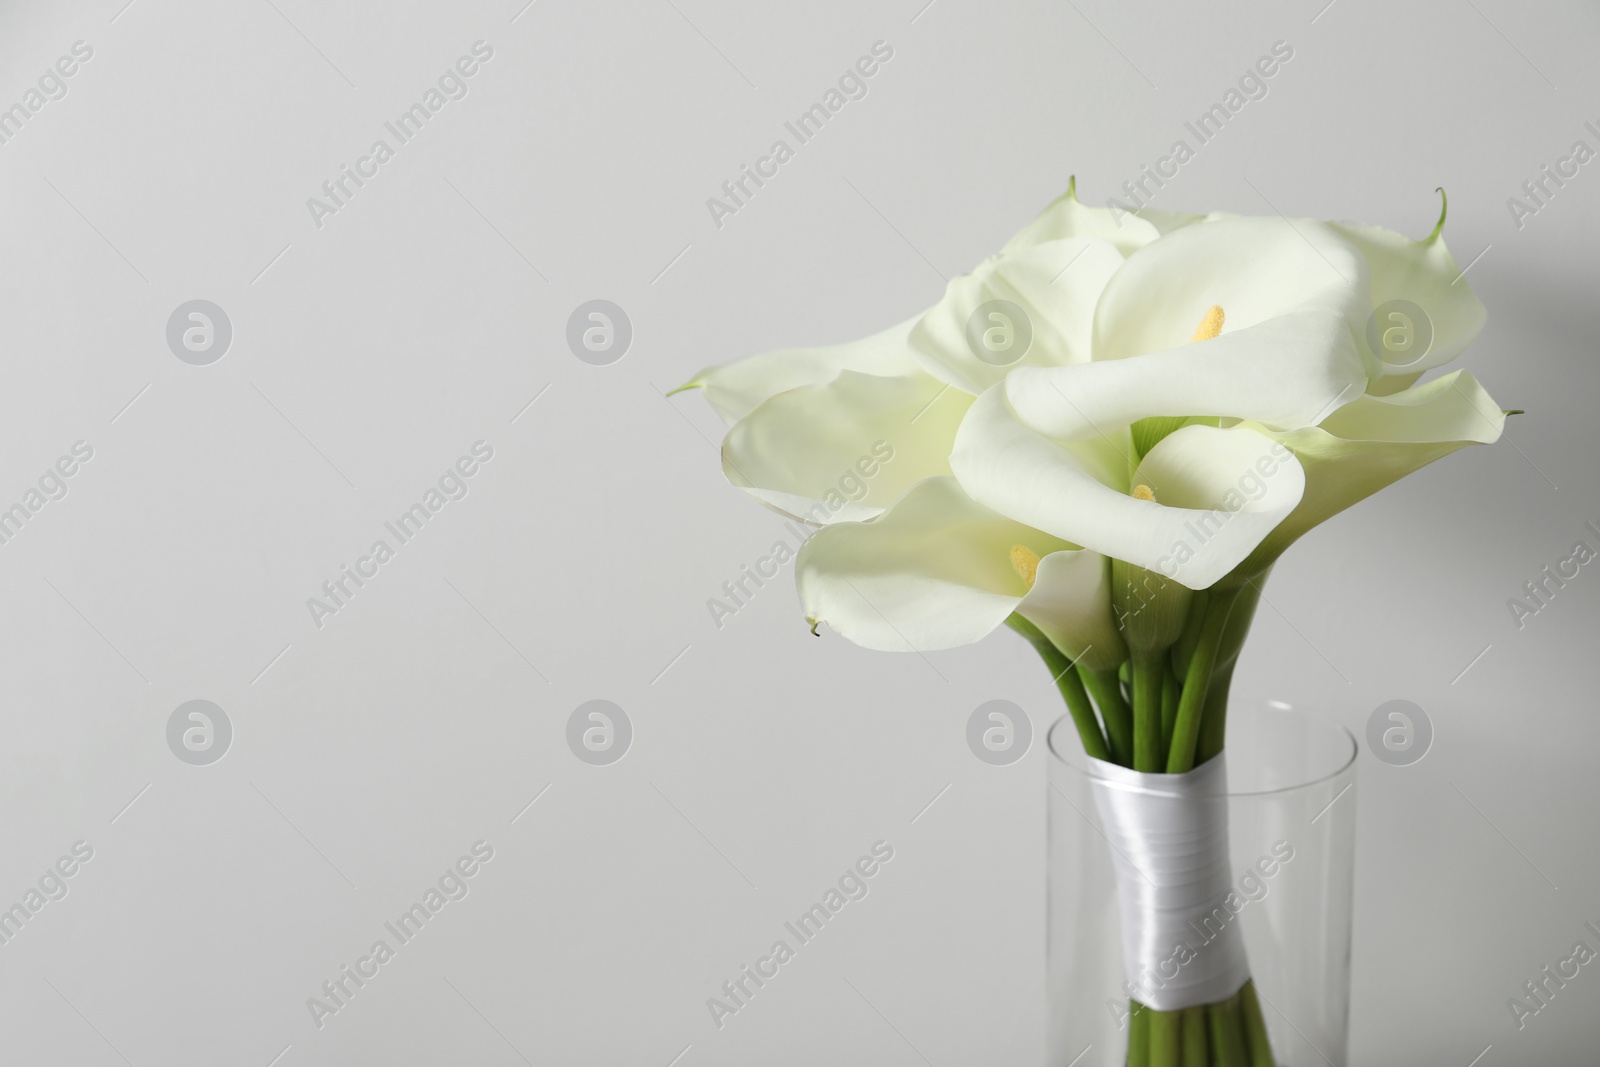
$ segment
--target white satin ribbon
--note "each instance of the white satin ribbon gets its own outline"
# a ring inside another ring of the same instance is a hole
[[[1222,755],[1182,775],[1144,773],[1090,758],[1092,789],[1105,834],[1112,847],[1122,920],[1121,927],[1128,994],[1152,1009],[1168,1011],[1213,1003],[1233,996],[1250,976],[1237,912],[1225,906],[1232,890],[1228,827],[1227,776]]]

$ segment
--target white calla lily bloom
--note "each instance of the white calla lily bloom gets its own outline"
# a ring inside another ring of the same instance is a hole
[[[1301,462],[1308,485],[1299,505],[1272,531],[1238,569],[1244,575],[1261,573],[1304,533],[1370,495],[1426,465],[1469,444],[1489,444],[1501,438],[1506,415],[1470,373],[1457,371],[1390,395],[1362,397],[1334,413],[1319,425],[1286,432],[1256,428],[1285,445]]]
[[[918,478],[950,474],[949,458],[957,426],[975,396],[1020,366],[1055,366],[1089,361],[1095,304],[1127,253],[1199,218],[1195,216],[1161,216],[1161,224],[1129,217],[1119,225],[1111,211],[1081,205],[1069,191],[1018,234],[1002,252],[948,284],[943,298],[925,313],[862,340],[814,348],[777,351],[704,370],[679,389],[700,389],[731,430],[722,448],[723,468],[730,481],[767,506],[811,524],[871,519]],[[1032,338],[1027,351],[1011,364],[999,365],[980,358],[967,338],[968,323],[983,304],[1006,299],[1024,311]],[[845,502],[827,498],[842,472],[880,440],[889,443],[896,459],[883,471],[893,477],[871,483],[866,497]],[[906,409],[904,398],[923,397],[923,404]],[[808,395],[779,400],[788,392],[809,389]],[[873,382],[870,378],[892,379],[896,385]]]
[[[807,540],[797,564],[797,586],[809,621],[826,623],[860,646],[883,651],[930,651],[972,643],[988,635],[1015,612],[1032,622],[1060,649],[1093,664],[1116,666],[1127,654],[1109,609],[1109,560],[974,503],[952,477],[935,477],[920,482],[880,520],[863,523],[835,523]]]
[[[1368,264],[1371,309],[1380,312],[1398,302],[1406,302],[1422,312],[1429,337],[1425,350],[1399,356],[1371,348],[1369,335],[1364,329],[1358,338],[1373,363],[1375,374],[1371,392],[1389,393],[1397,386],[1409,386],[1421,373],[1452,361],[1475,339],[1486,321],[1487,312],[1463,279],[1463,275],[1442,238],[1446,209],[1431,234],[1419,242],[1377,227],[1334,224],[1333,228],[1360,252]]]
[[[1003,513],[1058,537],[1156,572],[1192,588],[1206,588],[1234,570],[1299,503],[1306,483],[1299,464],[1287,448],[1251,428],[1188,425],[1166,436],[1130,471],[1134,440],[1127,424],[1108,429],[1104,439],[1061,442],[1026,426],[1009,407],[1007,386],[1001,384],[976,401],[957,437],[953,465],[964,486],[982,486],[974,498]],[[1132,491],[1141,484],[1153,490],[1154,500],[1136,498]]]
[[[858,342],[760,355],[692,379],[731,428],[722,448],[726,477],[765,505],[824,528],[801,550],[796,576],[807,616],[870,648],[927,651],[980,640],[1015,612],[1065,652],[1100,670],[1128,653],[1112,615],[1109,560],[1121,560],[1198,590],[1259,576],[1299,535],[1365,496],[1460,446],[1498,439],[1505,413],[1464,373],[1414,385],[1421,373],[1453,358],[1475,337],[1485,318],[1436,230],[1421,242],[1375,228],[1272,217],[1129,215],[1084,206],[1068,191],[995,255],[948,285],[940,301],[924,314]],[[1397,301],[1422,312],[1427,343],[1401,360],[1372,342],[1374,311]],[[1027,347],[1004,361],[974,346],[973,332],[997,302],[1021,312]],[[894,456],[848,500],[838,497],[839,474],[885,443]]]

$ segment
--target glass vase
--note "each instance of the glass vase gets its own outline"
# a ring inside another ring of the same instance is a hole
[[[1048,965],[1048,1065],[1056,1067],[1346,1067],[1355,815],[1354,780],[1355,739],[1339,725],[1297,711],[1244,706],[1231,709],[1226,750],[1226,782],[1215,802],[1225,804],[1232,887],[1226,899],[1209,902],[1184,922],[1186,945],[1155,945],[1140,955],[1137,975],[1130,975],[1122,934],[1129,888],[1118,886],[1119,854],[1124,880],[1139,876],[1130,861],[1125,830],[1108,826],[1104,812],[1108,770],[1085,757],[1071,719],[1063,717],[1049,731],[1047,955]],[[1229,1004],[1185,1013],[1182,1022],[1142,1008],[1141,993],[1177,974],[1222,935],[1241,937],[1250,980]],[[1253,1040],[1231,1046],[1224,1036],[1229,1011],[1264,1022],[1266,1053],[1257,1023]],[[1149,1034],[1154,1022],[1172,1027],[1153,1060]],[[1182,842],[1166,841],[1159,849],[1182,849]]]

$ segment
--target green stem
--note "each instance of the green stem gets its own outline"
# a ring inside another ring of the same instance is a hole
[[[1127,1057],[1127,1067],[1149,1067],[1149,1022],[1153,1012],[1138,1002],[1130,999],[1129,1034]]]
[[[1172,1011],[1154,1010],[1130,998],[1127,1067],[1276,1067],[1254,980],[1249,980],[1233,997],[1208,1005]]]
[[[1183,631],[1171,650],[1172,665],[1180,680],[1186,676],[1190,660],[1197,645],[1206,607],[1212,596],[1211,590],[1200,590],[1195,593],[1191,601],[1190,608]]]
[[[1161,713],[1162,663],[1159,655],[1142,654],[1135,656],[1133,669],[1134,769],[1141,772],[1159,773],[1163,768],[1161,741]]]
[[[1249,1059],[1246,1061],[1250,1067],[1275,1067],[1264,1019],[1261,1010],[1258,996],[1252,980],[1246,982],[1239,993],[1242,1019]]]
[[[1170,752],[1176,719],[1176,715],[1181,688],[1178,678],[1169,664],[1163,656],[1163,681],[1161,697],[1161,732],[1162,740],[1161,751],[1165,753]]]
[[[1247,580],[1238,589],[1218,657],[1218,666],[1236,661],[1246,640],[1262,595],[1261,586],[1267,579],[1270,572],[1264,572]]]
[[[1019,615],[1013,614],[1007,620],[1008,624],[1032,643],[1051,672],[1072,716],[1086,753],[1093,758],[1107,760],[1110,754],[1088,695],[1073,663],[1046,637],[1035,626]]]
[[[1203,764],[1224,749],[1228,700],[1235,664],[1231,662],[1214,670],[1202,713],[1202,725],[1195,764]]]
[[[1128,1067],[1275,1067],[1254,983],[1249,981],[1235,995],[1213,1004],[1172,1011],[1158,1011],[1130,999]]]
[[[1244,1035],[1239,1016],[1239,1003],[1237,995],[1206,1007],[1211,1045],[1213,1067],[1248,1067]]]
[[[1178,708],[1173,740],[1166,768],[1167,773],[1185,773],[1193,768],[1202,714],[1214,664],[1237,590],[1212,591],[1205,601],[1204,616],[1195,650],[1189,661]]]
[[[1133,724],[1131,711],[1122,695],[1120,680],[1115,669],[1095,670],[1080,668],[1078,672],[1082,681],[1098,707],[1105,726],[1113,761],[1123,766],[1131,766],[1133,753]]]
[[[1110,753],[1099,723],[1096,719],[1092,703],[1075,666],[1068,661],[1057,677],[1057,686],[1067,704],[1085,749],[1086,754],[1093,758],[1105,761],[1110,760]]]
[[[1247,636],[1261,597],[1260,585],[1267,579],[1267,572],[1262,572],[1239,588],[1223,634],[1202,714],[1201,737],[1197,748],[1196,765],[1204,763],[1222,751],[1225,743],[1229,691],[1236,663]]]
[[[1208,1062],[1207,1043],[1206,1010],[1203,1006],[1184,1010],[1182,1014],[1182,1050],[1181,1067],[1212,1067]]]
[[[1149,1067],[1180,1067],[1180,1032],[1182,1013],[1175,1011],[1147,1011],[1149,1018]]]

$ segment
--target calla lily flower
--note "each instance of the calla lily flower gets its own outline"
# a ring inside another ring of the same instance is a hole
[[[1096,307],[1092,362],[1055,368],[1019,368],[973,406],[953,447],[952,468],[974,499],[1050,533],[1161,573],[1195,589],[1260,573],[1304,531],[1381,487],[1464,444],[1498,439],[1504,417],[1470,376],[1403,390],[1419,372],[1461,351],[1482,325],[1483,309],[1463,284],[1438,231],[1419,243],[1382,230],[1278,219],[1238,218],[1190,226],[1136,251],[1112,278]],[[1246,503],[1196,504],[1227,521],[1227,533],[1198,544],[1173,537],[1204,516],[1141,512],[1126,483],[1109,470],[1104,448],[1083,448],[1096,439],[1136,461],[1167,456],[1165,433],[1198,422],[1233,427],[1281,443],[1301,462],[1290,479],[1280,477],[1291,466],[1247,448],[1235,455],[1208,452],[1198,435],[1188,434],[1191,472],[1210,462],[1212,483],[1248,490]],[[1431,347],[1399,364],[1369,340],[1372,309],[1403,298],[1421,311]],[[1212,293],[1226,308],[1226,330],[1206,330],[1210,310],[1188,345],[1178,343]],[[1274,473],[1268,488],[1260,491],[1251,466],[1257,458]],[[1194,551],[1157,553],[1161,538]]]
[[[1448,205],[1446,198],[1436,228],[1420,242],[1377,227],[1334,224],[1332,228],[1352,244],[1369,265],[1371,311],[1381,320],[1358,335],[1374,371],[1370,392],[1385,394],[1412,384],[1422,373],[1453,360],[1477,337],[1488,315],[1465,281],[1442,236]],[[1404,302],[1422,313],[1423,321],[1408,323],[1413,329],[1426,328],[1426,338],[1397,352],[1387,349],[1382,339],[1393,322],[1394,305]],[[1380,338],[1377,349],[1370,344],[1373,334]]]
[[[667,395],[694,389],[699,389],[727,426],[738,422],[767,399],[793,388],[827,383],[846,370],[885,376],[913,373],[918,370],[907,343],[908,333],[917,320],[913,318],[863,339],[827,346],[781,350],[752,356],[727,365],[707,368]]]
[[[1073,542],[1161,574],[1194,589],[1206,588],[1235,569],[1300,502],[1306,483],[1299,463],[1288,449],[1250,427],[1185,426],[1161,439],[1130,471],[1133,443],[1130,426],[1113,427],[1100,439],[1064,443],[1028,427],[1010,407],[1003,384],[986,393],[975,404],[959,433],[952,462],[964,486],[981,486],[992,508],[1058,537],[1070,531]]]
[[[1348,507],[1426,465],[1469,444],[1491,444],[1501,436],[1506,415],[1470,373],[1458,371],[1390,395],[1362,397],[1332,414],[1318,426],[1283,432],[1257,426],[1258,431],[1282,443],[1298,458],[1305,472],[1306,489],[1298,506],[1267,536],[1238,570],[1241,577],[1263,573],[1300,536]]]
[[[1032,623],[1058,648],[1093,669],[1113,668],[1128,656],[1109,607],[1110,560],[995,513],[971,500],[952,477],[932,477],[916,484],[885,516],[868,523],[837,523],[815,533],[803,546],[797,565],[797,587],[810,622],[823,622],[862,647],[887,651],[932,651],[976,642],[1000,626],[1014,611]]]
[[[1015,366],[1055,366],[1089,361],[1094,304],[1127,253],[1197,220],[1198,216],[1159,215],[1159,222],[1127,216],[1118,223],[1113,212],[1080,204],[1070,189],[993,257],[949,283],[942,299],[924,314],[862,340],[824,347],[771,352],[703,371],[677,390],[700,389],[730,430],[722,449],[724,473],[730,481],[767,506],[811,524],[873,519],[921,478],[950,475],[949,459],[956,430],[976,395],[1003,378]],[[1026,350],[1007,362],[987,362],[968,341],[968,325],[982,306],[1001,299],[1023,309],[1030,338]],[[895,458],[866,484],[865,493],[842,503],[833,493],[842,475],[878,442],[887,442]]]
[[[1112,245],[1125,256],[1167,234],[1196,222],[1225,217],[1221,212],[1206,216],[1169,213],[1146,208],[1135,213],[1097,208],[1082,204],[1076,196],[1075,179],[1070,179],[1067,190],[1010,240],[1002,250],[1007,253],[1042,242],[1076,237],[1101,240]]]
[[[1018,366],[1058,366],[1089,362],[1094,308],[1108,282],[1124,264],[1124,257],[1112,244],[1098,239],[1066,238],[1032,245],[989,258],[971,273],[950,280],[943,299],[917,322],[909,337],[914,357],[928,374],[972,396],[1002,380]],[[973,345],[969,332],[974,313],[1002,300],[1022,310],[1023,322],[1004,325],[1027,331],[1026,352],[990,351],[981,344]]]
[[[1354,245],[1368,263],[1374,319],[1383,319],[1386,310],[1402,300],[1421,313],[1423,321],[1406,325],[1426,330],[1426,343],[1400,352],[1385,350],[1383,329],[1389,322],[1377,322],[1359,336],[1372,373],[1366,394],[1333,412],[1314,427],[1283,430],[1255,424],[1255,428],[1286,445],[1302,463],[1308,484],[1302,502],[1238,569],[1238,575],[1261,574],[1304,533],[1359,501],[1428,464],[1467,445],[1492,443],[1502,436],[1506,414],[1472,375],[1460,370],[1419,385],[1412,384],[1426,371],[1453,360],[1478,336],[1487,313],[1465,281],[1442,236],[1448,205],[1447,199],[1437,224],[1427,238],[1418,242],[1384,229],[1336,223],[1333,228]],[[1377,349],[1370,346],[1374,334],[1380,338]]]
[[[1297,537],[1351,504],[1457,447],[1497,439],[1505,416],[1471,376],[1456,373],[1418,386],[1419,375],[1457,355],[1480,330],[1484,315],[1436,230],[1420,242],[1376,228],[1287,219],[1111,212],[1082,205],[1070,189],[991,258],[950,283],[933,309],[881,333],[848,344],[767,354],[702,372],[684,388],[700,388],[730,427],[721,452],[728,480],[771,508],[825,527],[801,551],[796,575],[808,617],[870,648],[926,651],[979,640],[1016,612],[1072,656],[1089,654],[1092,668],[1128,655],[1108,594],[1112,558],[1199,590],[1261,575]],[[972,340],[997,305],[1024,342],[1000,358]],[[839,479],[878,445],[894,455],[842,500]],[[1377,319],[1392,310],[1404,331]]]

